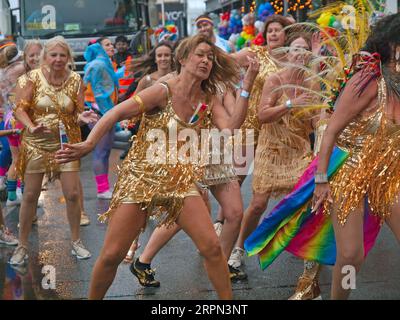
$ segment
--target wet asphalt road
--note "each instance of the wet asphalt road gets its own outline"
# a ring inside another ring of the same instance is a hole
[[[41,196],[44,202],[44,208],[38,209],[39,223],[33,229],[30,239],[30,248],[29,261],[25,267],[13,269],[7,262],[11,255],[13,248],[0,245],[0,299],[14,300],[23,299],[86,299],[92,269],[103,242],[106,226],[96,220],[97,215],[105,211],[109,201],[97,200],[95,184],[91,170],[91,155],[83,160],[81,178],[84,186],[85,208],[92,223],[82,229],[81,238],[93,255],[90,260],[79,261],[70,254],[69,230],[66,218],[65,206],[59,183],[55,181]],[[161,251],[154,261],[152,266],[156,268],[156,277],[162,282],[159,289],[142,288],[131,274],[127,265],[121,263],[115,280],[106,297],[108,299],[137,299],[141,300],[156,299],[200,299],[213,300],[217,298],[208,280],[202,265],[202,260],[191,241],[184,233],[180,233]],[[400,299],[400,247],[386,225],[382,230],[375,247],[371,252],[357,280],[357,289],[352,292],[351,299]],[[256,257],[246,258],[245,270],[249,275],[249,280],[233,284],[234,299],[287,299],[293,292],[299,275],[302,271],[302,261],[284,252],[267,271],[260,271]],[[42,283],[44,275],[41,270],[45,266],[55,266],[56,289],[43,290]],[[3,214],[11,230],[17,232],[18,208],[7,209],[2,202]],[[329,299],[331,267],[324,267],[320,280],[323,299]],[[112,182],[114,182],[116,169],[121,151],[113,150],[111,161]],[[250,202],[250,179],[244,184],[243,193],[245,206]],[[143,247],[154,226],[151,221],[140,241]],[[213,200],[213,217],[216,213],[217,205]]]

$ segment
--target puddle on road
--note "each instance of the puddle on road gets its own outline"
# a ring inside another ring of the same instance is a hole
[[[30,257],[28,261],[23,266],[12,266],[7,262],[11,256],[14,249],[13,247],[0,246],[0,300],[40,300],[44,299],[48,300],[61,299],[57,292],[58,288],[55,290],[47,290],[43,288],[43,284],[49,284],[49,281],[42,279],[46,276],[42,272],[43,265],[37,263],[36,259]]]

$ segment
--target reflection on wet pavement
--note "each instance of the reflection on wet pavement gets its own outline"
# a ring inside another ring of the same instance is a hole
[[[71,248],[70,231],[66,213],[66,207],[59,180],[46,184],[47,190],[42,191],[40,198],[44,204],[42,208],[37,208],[38,224],[33,226],[29,239],[29,257],[24,266],[13,267],[8,262],[15,248],[0,244],[0,300],[41,299],[86,299],[91,272],[102,243],[106,226],[95,220],[98,214],[105,212],[108,208],[108,201],[97,201],[96,196],[96,190],[91,167],[91,155],[82,161],[81,180],[84,188],[85,208],[92,223],[87,227],[81,227],[81,239],[92,253],[92,258],[88,260],[79,260],[71,254]],[[2,202],[3,216],[7,226],[16,236],[18,233],[18,222],[19,206],[9,208]],[[118,163],[120,151],[114,149],[110,158],[110,172],[115,172]],[[47,270],[54,270],[55,278],[55,289],[48,285],[53,281],[52,274],[46,274]],[[1,201],[5,201],[4,194],[0,194]],[[115,176],[111,175],[111,180],[115,181]]]
[[[20,266],[11,266],[8,262],[15,248],[10,246],[0,245],[0,299],[8,300],[13,299],[17,300],[24,299],[68,299],[73,297],[67,288],[64,287],[63,282],[57,279],[55,290],[47,290],[43,288],[42,282],[46,284],[45,274],[41,272],[45,266],[57,266],[57,274],[61,274],[60,268],[73,270],[74,265],[69,255],[71,249],[66,244],[69,237],[69,230],[65,228],[65,222],[59,221],[65,218],[65,211],[62,212],[63,208],[60,208],[52,202],[59,199],[51,199],[49,195],[49,190],[41,194],[45,204],[45,209],[38,208],[38,226],[33,226],[30,238],[29,258],[25,264]],[[17,230],[19,206],[12,208],[4,208],[3,213],[8,227],[17,235]],[[59,189],[57,185],[52,185],[48,188],[50,190]]]

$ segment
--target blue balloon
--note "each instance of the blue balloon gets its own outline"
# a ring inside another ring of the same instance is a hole
[[[265,5],[264,7],[265,4],[264,3],[260,5],[258,9],[258,15],[261,16],[262,11],[265,10]]]
[[[265,4],[265,9],[271,11],[269,10],[273,9],[272,5],[268,2],[266,3]]]

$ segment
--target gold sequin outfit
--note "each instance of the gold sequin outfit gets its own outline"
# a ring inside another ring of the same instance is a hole
[[[209,164],[206,165],[204,169],[204,176],[200,182],[203,185],[207,187],[223,184],[226,184],[232,181],[238,180],[232,161],[232,155],[229,160],[225,158],[224,152],[224,145],[221,143],[220,149],[215,147],[212,139],[210,139],[211,150],[209,157]],[[230,147],[232,142],[231,137],[228,137],[226,140],[227,145],[225,147],[228,148]],[[212,164],[216,159],[219,163]],[[212,130],[216,130],[215,126]],[[228,154],[225,156],[229,156]]]
[[[80,128],[78,122],[78,116],[83,110],[83,105],[79,105],[78,99],[78,95],[82,81],[79,75],[72,71],[63,86],[57,88],[49,84],[43,74],[40,68],[32,71],[18,79],[17,85],[22,89],[33,88],[33,95],[31,101],[21,99],[16,102],[16,108],[21,108],[26,111],[35,126],[42,124],[52,131],[51,133],[33,134],[29,133],[28,130],[23,130],[21,146],[17,167],[18,175],[23,178],[24,174],[45,173],[51,178],[61,172],[72,172],[80,170],[80,161],[75,161],[65,164],[57,164],[54,158],[55,152],[61,149],[59,130],[59,120],[63,123],[65,127],[69,143],[77,143],[81,141],[81,137]]]
[[[250,52],[255,53],[260,64],[259,72],[254,82],[251,92],[249,100],[249,106],[247,112],[246,118],[244,122],[241,127],[242,133],[242,144],[245,145],[247,144],[246,140],[248,139],[250,143],[252,142],[257,146],[260,129],[260,124],[258,118],[258,108],[259,106],[264,84],[267,77],[274,73],[278,71],[278,69],[276,65],[271,58],[266,47],[262,46],[255,46],[250,48]]]
[[[174,111],[170,93],[167,86],[163,84],[166,88],[168,93],[168,102],[165,108],[155,114],[142,114],[139,130],[133,141],[132,147],[119,169],[118,179],[113,194],[109,210],[99,218],[103,222],[122,204],[139,204],[142,210],[147,210],[148,215],[154,215],[159,224],[168,226],[175,222],[182,210],[184,199],[189,196],[201,196],[194,182],[201,180],[204,172],[201,161],[194,163],[178,161],[174,161],[174,146],[180,151],[184,143],[173,138],[170,129],[175,128],[177,135],[185,129],[195,129],[199,138],[201,128],[210,128],[211,111],[209,107],[204,116],[193,124],[182,121]],[[159,132],[155,135],[160,139],[160,134],[164,133],[165,139],[158,141],[158,146],[162,149],[155,153],[165,161],[156,161],[156,157],[148,155],[153,155],[156,145],[153,140],[148,138],[153,134],[155,128]]]
[[[205,168],[205,173],[201,183],[209,187],[212,186],[229,183],[229,182],[238,180],[233,164],[216,164],[214,165],[207,165]]]
[[[279,121],[263,124],[260,134],[255,156],[253,179],[253,191],[260,194],[269,193],[273,196],[281,195],[290,192],[311,161],[312,157],[311,146],[309,136],[312,132],[311,114],[307,112],[295,115],[291,109],[290,113],[285,114]]]
[[[347,126],[338,139],[337,145],[349,152],[349,157],[333,178],[330,183],[340,223],[344,225],[349,214],[357,208],[362,208],[366,195],[372,212],[383,220],[390,214],[391,207],[398,197],[400,189],[400,125],[394,123],[385,113],[387,102],[387,91],[385,82],[382,77],[379,82],[377,110],[367,115],[360,114]]]

